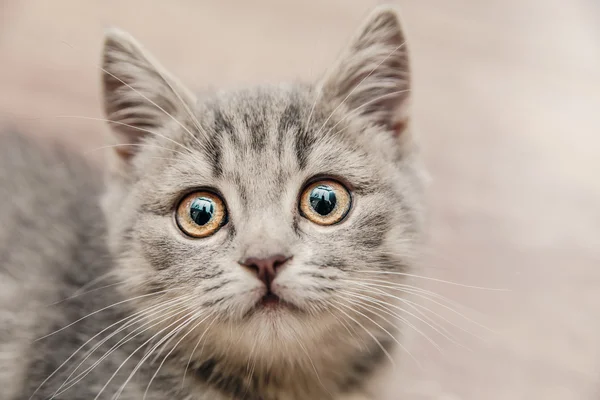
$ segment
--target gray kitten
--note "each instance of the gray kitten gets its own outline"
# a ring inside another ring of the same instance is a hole
[[[315,85],[290,84],[195,96],[165,71],[127,34],[114,30],[107,33],[103,55],[104,106],[115,140],[105,183],[85,161],[60,149],[35,145],[17,135],[5,135],[0,146],[0,227],[0,399],[240,399],[263,400],[324,399],[377,399],[401,333],[393,322],[399,298],[394,288],[412,267],[420,240],[422,187],[414,141],[408,126],[409,68],[404,38],[395,10],[380,6],[371,15],[329,73]]]

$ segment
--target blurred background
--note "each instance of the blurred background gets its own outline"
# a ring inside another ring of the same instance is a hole
[[[422,280],[420,285],[467,307],[440,300],[427,305],[450,323],[446,325],[463,348],[428,330],[441,352],[424,337],[407,337],[408,349],[419,363],[407,356],[401,360],[396,384],[389,388],[388,400],[423,399],[600,399],[600,138],[600,2],[596,0],[398,0],[408,35],[414,70],[415,122],[421,138],[426,163],[431,175],[429,247],[419,274],[476,286],[511,289],[507,291],[491,291]],[[365,0],[137,1],[0,0],[0,123],[40,137],[58,139],[102,165],[104,137],[107,129],[102,122],[72,118],[66,116],[102,117],[99,99],[99,57],[103,27],[114,25],[129,31],[187,84],[196,88],[228,87],[295,79],[314,80],[326,69],[376,1]],[[466,320],[450,309],[456,309],[474,321]],[[480,340],[461,331],[472,331]]]

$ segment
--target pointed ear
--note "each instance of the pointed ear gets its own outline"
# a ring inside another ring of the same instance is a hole
[[[102,59],[103,102],[106,118],[112,122],[111,127],[115,137],[117,154],[127,162],[140,148],[137,144],[152,132],[159,132],[163,126],[192,108],[196,101],[194,95],[190,92],[156,62],[130,34],[114,28],[106,31]]]
[[[324,98],[338,105],[344,104],[350,113],[367,117],[377,124],[392,130],[399,136],[405,128],[408,118],[408,112],[410,88],[410,75],[409,62],[405,39],[397,13],[391,6],[379,6],[369,15],[361,28],[332,69],[321,83],[321,88]]]

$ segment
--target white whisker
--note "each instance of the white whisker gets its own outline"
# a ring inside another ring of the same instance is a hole
[[[185,383],[185,380],[187,372],[194,354],[205,335],[209,330],[214,322],[217,320],[217,316],[215,316],[202,334],[196,344],[191,353],[185,368],[184,371],[182,383],[182,387]],[[203,348],[202,347],[200,354],[202,354],[203,350]]]
[[[54,306],[73,299],[77,298],[86,294],[92,293],[100,290],[110,288],[121,284],[123,283],[117,282],[115,283],[109,284],[92,289],[85,291],[81,292],[81,289],[83,289],[83,287],[79,289],[72,295],[63,299],[47,305],[47,307],[49,307]]]
[[[377,101],[403,93],[410,92],[410,88],[405,90],[401,90],[388,93],[377,97],[364,103],[350,111],[326,132],[329,133],[337,126],[344,121],[351,117],[358,112],[369,105],[377,102]],[[342,128],[335,133],[339,133],[345,130],[347,128]]]
[[[321,95],[321,88],[318,88],[316,91],[315,101],[314,101],[310,110],[309,115],[305,124],[304,125],[304,130],[307,131],[312,116],[317,103]]]
[[[180,343],[201,324],[208,318],[212,316],[215,313],[213,312],[202,319],[197,323],[184,335],[179,340],[167,354],[163,359],[156,371],[153,375],[148,384],[144,393],[142,400],[145,400],[147,396],[149,390],[153,381],[158,374],[163,365],[168,358],[175,350]]]
[[[57,390],[53,396],[60,395],[83,379],[105,359],[123,345],[139,335],[160,324],[167,319],[184,311],[186,307],[180,305],[188,299],[188,297],[184,297],[158,304],[141,311],[134,314],[135,318],[109,335],[93,346]],[[158,313],[164,313],[157,317],[149,319],[144,323],[122,338],[89,367],[78,375],[71,379],[76,372],[95,351],[114,336],[133,325]],[[113,324],[93,337],[81,346],[76,352],[100,334],[116,324]],[[161,320],[153,324],[150,323],[157,320]],[[62,390],[60,389],[68,385],[66,389]],[[145,329],[141,329],[147,326],[149,326]],[[69,359],[76,354],[74,353]],[[169,309],[174,308],[174,310]]]
[[[142,348],[147,345],[150,341],[172,326],[179,322],[183,319],[188,318],[191,314],[192,316],[194,312],[186,314],[160,330],[154,335],[137,348],[125,359],[111,376],[98,393],[93,400],[97,400],[100,396],[128,360]],[[124,385],[126,385],[137,370],[141,364],[139,362],[138,364],[127,380]],[[147,358],[143,358],[144,361]]]
[[[490,332],[495,333],[492,329],[476,321],[453,308],[432,299],[422,294],[417,291],[412,291],[408,288],[403,289],[399,288],[389,287],[387,288],[403,291],[406,293],[415,295],[416,296],[425,299],[446,309],[459,316],[467,321],[472,323]],[[383,291],[380,292],[384,295],[401,301],[405,301],[407,300]],[[451,324],[456,327],[473,336],[482,340],[479,336],[476,335],[461,327],[457,325]],[[375,285],[367,283],[362,283],[363,285],[368,286],[372,288],[381,287],[387,287],[384,285]],[[430,310],[426,307],[417,303],[412,303],[417,306],[427,310],[435,314],[434,312]]]
[[[106,122],[109,124],[113,124],[127,127],[142,132],[148,133],[162,138],[182,148],[192,154],[193,154],[193,151],[184,145],[166,136],[154,131],[133,125],[118,121],[114,121],[109,119],[93,117],[84,116],[68,115],[56,115],[51,118],[56,118],[81,119],[86,120]],[[164,148],[168,151],[169,149]],[[160,147],[159,145],[155,147]]]
[[[202,128],[197,118],[180,95],[169,81],[156,66],[153,61],[154,60],[148,60],[154,69],[168,86],[171,90],[176,96],[185,110],[188,114],[198,131],[202,132],[207,135],[206,131]],[[206,146],[194,135],[191,135],[200,146],[202,148]]]
[[[378,327],[390,337],[399,347],[409,355],[417,365],[421,369],[423,369],[420,363],[412,354],[397,338],[381,325],[365,314],[359,311],[354,309],[353,311],[358,314],[372,322],[372,323]],[[340,305],[344,305],[340,302],[336,302]]]
[[[356,340],[360,340],[362,347],[363,345],[363,350],[368,348],[366,344],[363,339],[363,338],[355,336],[357,335],[355,328],[348,324],[346,320],[343,319],[343,316],[337,317],[331,310],[327,309],[324,309],[327,311],[344,327],[350,336],[351,337]]]
[[[369,311],[366,307],[378,309],[382,312],[395,318],[415,331],[427,339],[438,351],[442,352],[441,347],[436,342],[405,318],[391,311],[387,306],[391,307],[395,305],[379,301],[372,297],[364,295],[358,295],[351,292],[341,291],[341,292],[348,296],[363,300],[372,303],[374,303],[378,306],[372,306],[360,304],[359,302],[353,302],[353,304],[362,308],[367,311]],[[445,337],[437,328],[411,313],[398,306],[398,309],[414,317],[427,325]],[[381,315],[374,311],[371,311],[382,318]],[[446,339],[450,340],[452,339],[448,338]]]
[[[94,148],[85,152],[86,155],[99,150],[122,147],[137,147],[154,148],[163,149],[167,151],[177,153],[182,155],[187,156],[187,154],[171,149],[166,148],[162,146],[155,145],[149,144],[125,143],[120,144],[106,145]],[[173,160],[168,158],[163,158],[167,160]],[[161,159],[158,157],[154,157],[152,158]]]
[[[360,327],[371,337],[386,356],[390,361],[394,369],[396,369],[396,365],[393,358],[377,338],[362,324],[343,310],[332,303],[330,303],[330,307],[331,306],[339,311],[346,316]],[[352,311],[352,309],[341,303],[337,303],[341,306]]]
[[[62,331],[83,320],[101,312],[109,309],[116,306],[139,299],[164,293],[168,291],[174,289],[165,290],[148,294],[138,296],[124,300],[118,302],[105,307],[88,314],[86,316],[82,317],[71,323],[61,328],[43,336],[36,339],[33,341],[39,341]]]
[[[405,290],[409,291],[418,292],[438,299],[445,302],[450,305],[459,308],[463,309],[467,309],[472,312],[477,312],[467,306],[460,303],[449,298],[432,291],[419,287],[406,283],[400,283],[378,279],[372,279],[361,277],[359,282],[366,283],[370,283],[379,284],[383,285],[388,288],[399,288],[396,290]]]
[[[491,288],[471,285],[450,281],[440,279],[431,277],[427,277],[408,273],[388,271],[357,270],[356,272],[362,273],[383,274],[387,274],[404,276],[421,279],[437,282],[468,288],[473,289],[495,291],[508,292],[512,291],[510,289],[496,288]]]
[[[409,307],[420,316],[428,322],[432,324],[436,324],[436,326],[452,339],[455,339],[448,329],[442,325],[437,323],[428,315],[424,312],[420,310],[417,306],[420,306],[424,308],[428,311],[449,324],[454,325],[442,316],[431,310],[425,307],[411,301],[407,299],[402,299],[402,303],[406,304]],[[361,282],[347,280],[347,282],[361,286],[365,285]],[[371,290],[372,285],[367,287]],[[377,285],[374,286],[378,287]],[[406,310],[403,311],[407,312]]]
[[[318,380],[320,384],[327,393],[333,398],[333,394],[330,391],[325,385],[321,378],[319,373],[308,351],[304,345],[298,337],[292,332],[290,332],[291,334],[295,339],[297,343],[301,348],[307,357]]]
[[[98,333],[93,336],[77,349],[42,382],[31,395],[30,400],[33,399],[32,398],[46,382],[50,379],[70,360],[81,350],[88,344],[92,341],[97,337],[111,328],[117,325],[121,324],[130,319],[134,319],[138,316],[148,311],[150,309],[158,306],[153,306],[141,311],[137,312],[126,317],[116,322],[105,328]],[[67,380],[71,377],[69,376]]]
[[[348,282],[363,287],[367,287],[370,289],[376,288],[381,293],[388,294],[388,292],[382,291],[381,288],[385,289],[389,289],[402,292],[422,298],[426,300],[431,300],[427,295],[435,297],[439,296],[442,300],[455,307],[462,308],[468,308],[436,293],[409,285],[398,284],[392,283],[386,284],[372,283],[376,280],[361,279],[361,281],[345,280]],[[406,298],[400,298],[402,302],[410,307],[422,316],[430,321],[432,320],[429,316],[419,309],[419,307],[441,319],[445,322],[475,337],[478,337],[464,328],[460,327],[434,311],[421,304],[416,303]],[[449,335],[451,335],[446,328],[440,325],[440,328]],[[379,282],[383,282],[387,283],[387,281],[376,281]]]
[[[141,368],[143,364],[160,346],[169,341],[174,337],[182,330],[184,329],[196,319],[195,312],[190,312],[183,317],[185,320],[173,328],[170,332],[166,334],[153,346],[151,350],[144,355],[137,364],[128,377],[118,390],[113,397],[113,400],[118,400],[123,391],[126,387],[137,371]]]

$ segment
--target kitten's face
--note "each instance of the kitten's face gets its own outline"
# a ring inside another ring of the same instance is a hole
[[[377,301],[389,302],[396,293],[384,285],[377,292],[367,288],[361,282],[396,282],[411,263],[419,233],[419,180],[414,163],[412,145],[402,112],[407,100],[408,83],[406,54],[395,15],[390,12],[374,15],[330,75],[314,86],[291,85],[212,95],[198,100],[163,71],[126,34],[114,32],[108,36],[104,62],[107,114],[121,143],[135,146],[119,147],[105,204],[109,221],[111,243],[130,297],[142,296],[136,304],[141,309],[168,303],[172,318],[159,326],[186,324],[182,331],[187,333],[190,347],[202,340],[227,353],[261,358],[269,363],[305,352],[315,353],[323,342],[355,350],[357,339],[372,336],[386,341],[382,328],[392,330],[388,321],[377,319]]]

